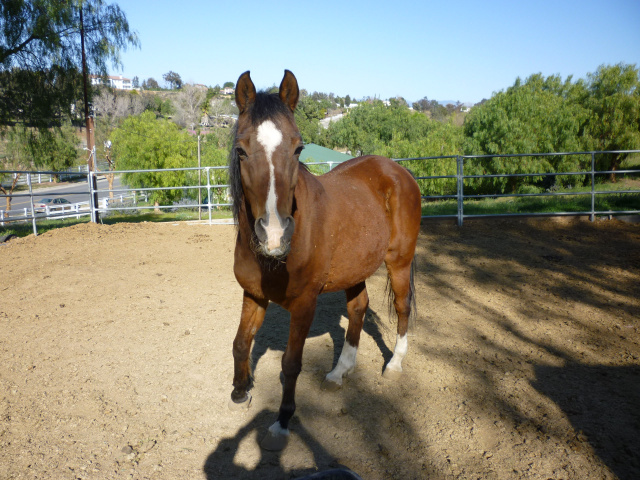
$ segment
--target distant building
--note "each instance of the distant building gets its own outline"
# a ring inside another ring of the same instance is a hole
[[[222,88],[220,92],[221,94],[230,95],[234,94],[235,91],[234,88],[228,87],[224,87],[226,88]]]
[[[121,75],[117,76],[99,77],[101,76],[91,75],[91,85],[106,85],[112,88],[119,90],[132,90],[133,88],[131,79],[125,78]],[[104,81],[106,77],[106,82]]]

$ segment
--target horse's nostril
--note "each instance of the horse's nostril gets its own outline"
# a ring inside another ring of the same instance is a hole
[[[295,222],[293,218],[294,217],[289,216],[284,219],[283,231],[284,229],[284,235],[287,240],[289,240],[293,234],[293,233],[295,226]]]
[[[259,240],[262,242],[266,241],[267,236],[266,229],[265,221],[264,217],[259,217],[255,222],[255,232]]]

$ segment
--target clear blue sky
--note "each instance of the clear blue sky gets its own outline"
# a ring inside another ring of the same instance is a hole
[[[374,96],[384,99],[400,95],[412,102],[422,98],[477,102],[511,86],[517,77],[524,79],[534,73],[584,78],[602,64],[631,63],[640,67],[640,0],[510,0],[488,1],[466,0],[431,1],[427,0],[363,1],[342,0],[266,2],[262,0],[225,1],[111,0],[123,9],[131,26],[139,35],[142,47],[122,53],[123,69],[109,72],[143,80],[152,77],[164,86],[162,75],[170,71],[178,73],[184,81],[213,86],[235,80],[248,69],[257,88],[266,88],[279,84],[285,68],[294,72],[301,88],[355,98]]]

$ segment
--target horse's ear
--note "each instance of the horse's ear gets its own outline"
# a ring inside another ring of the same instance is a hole
[[[289,70],[285,70],[285,74],[280,86],[279,91],[279,96],[283,103],[289,107],[292,112],[294,111],[297,105],[299,97],[299,90],[297,80],[293,73]]]
[[[235,94],[236,103],[240,114],[244,113],[251,104],[255,101],[256,95],[256,89],[250,77],[250,72],[246,70],[239,78],[236,85]]]

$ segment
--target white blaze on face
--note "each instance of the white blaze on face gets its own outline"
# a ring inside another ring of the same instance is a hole
[[[269,166],[270,177],[269,188],[266,205],[267,215],[267,223],[266,227],[267,241],[267,249],[272,250],[277,249],[280,245],[280,239],[284,232],[281,220],[277,212],[277,201],[275,179],[275,170],[272,157],[275,150],[282,141],[282,134],[271,120],[266,120],[257,128],[257,139],[264,149]]]

